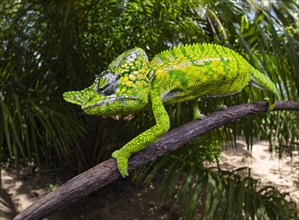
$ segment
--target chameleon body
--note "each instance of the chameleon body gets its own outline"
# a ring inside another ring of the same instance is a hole
[[[128,158],[134,153],[143,149],[149,144],[168,131],[170,126],[169,117],[163,105],[191,100],[195,100],[199,97],[208,96],[225,96],[237,93],[250,84],[262,89],[267,92],[269,96],[265,100],[269,103],[268,111],[272,110],[279,95],[275,86],[269,78],[255,69],[240,55],[232,50],[218,45],[208,44],[195,44],[193,45],[180,46],[173,49],[162,52],[156,56],[149,62],[146,54],[141,48],[134,48],[123,53],[110,63],[108,69],[100,73],[91,86],[81,91],[72,91],[64,93],[64,99],[69,102],[80,105],[84,112],[88,114],[104,115],[108,116],[129,114],[147,108],[151,108],[153,112],[156,121],[155,125],[136,137],[120,149],[115,151],[112,155],[117,161],[118,169],[123,177],[128,176]],[[198,107],[193,108],[199,112]]]

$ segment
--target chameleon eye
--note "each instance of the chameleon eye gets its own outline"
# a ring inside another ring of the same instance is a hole
[[[116,74],[114,74],[111,72],[106,71],[103,75],[98,76],[98,82],[95,89],[98,93],[102,95],[107,96],[114,94],[117,88],[117,86],[119,82],[119,76]]]

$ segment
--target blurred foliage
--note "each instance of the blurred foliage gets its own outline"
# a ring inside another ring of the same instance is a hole
[[[146,184],[151,183],[153,178],[158,176],[159,181],[158,192],[163,202],[170,202],[173,206],[172,213],[183,207],[184,219],[297,219],[298,213],[296,203],[291,199],[287,193],[282,193],[272,186],[261,186],[260,181],[252,178],[249,174],[244,178],[244,173],[247,169],[246,167],[231,171],[225,171],[220,169],[220,167],[207,167],[202,165],[206,158],[202,157],[203,154],[199,152],[197,147],[194,146],[187,150],[180,150],[169,156],[169,155],[155,162],[150,166],[145,166],[140,169],[139,175],[135,175],[135,181],[141,181]]]
[[[147,128],[155,124],[150,112],[127,116],[115,117],[111,119],[84,115],[78,108],[63,101],[61,94],[65,91],[81,89],[89,85],[94,79],[94,75],[105,69],[112,59],[124,51],[136,46],[143,48],[150,58],[163,50],[177,45],[204,42],[217,43],[231,48],[243,55],[252,65],[266,74],[275,82],[283,99],[288,100],[299,100],[299,90],[298,59],[299,43],[298,0],[267,1],[215,0],[145,0],[124,0],[63,0],[1,0],[0,5],[0,162],[11,162],[17,164],[46,163],[50,166],[58,166],[71,165],[82,171],[104,159],[110,157],[110,153]],[[249,149],[252,144],[253,137],[269,140],[274,150],[277,145],[279,150],[291,152],[298,141],[299,127],[298,113],[290,112],[281,112],[280,118],[274,113],[243,119],[212,132],[209,136],[198,139],[192,147],[184,149],[180,157],[174,156],[165,157],[168,161],[162,166],[147,166],[154,172],[167,165],[172,186],[177,183],[175,170],[185,163],[201,165],[205,160],[214,158],[223,142],[229,142],[233,144],[238,136],[245,136]],[[236,197],[228,197],[228,205],[233,199],[248,199],[241,196],[250,189],[256,190],[254,180],[241,180],[237,177],[207,170],[202,174],[210,191],[215,187],[217,193],[221,186],[230,188],[231,178],[235,189],[243,192]],[[191,120],[192,115],[186,102],[168,107],[173,127]],[[239,94],[225,99],[227,106],[264,99],[263,93],[257,89],[247,88]],[[207,98],[198,101],[204,114],[214,111],[215,100]],[[249,207],[251,217],[262,210],[268,215],[272,215],[265,202],[258,210],[254,200]],[[201,188],[197,169],[185,170],[185,181],[195,178]],[[208,204],[210,216],[217,212],[217,206],[227,201],[217,199],[214,204]],[[204,153],[193,157],[188,154],[190,150]],[[197,197],[192,197],[192,202],[197,201]],[[262,201],[267,198],[257,197]],[[192,216],[193,211],[187,213]]]

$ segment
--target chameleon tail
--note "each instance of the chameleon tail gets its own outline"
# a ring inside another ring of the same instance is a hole
[[[265,91],[269,94],[269,97],[265,98],[263,99],[268,102],[269,106],[268,107],[268,112],[272,110],[274,108],[276,100],[281,98],[275,85],[268,77],[252,67],[251,74],[251,82],[250,84],[261,89]],[[281,129],[281,121],[280,116],[281,118],[281,113],[279,110],[277,113],[276,120],[275,120],[277,124],[275,137],[274,142],[274,143],[271,148],[275,148],[276,144],[278,141],[278,135]],[[273,152],[275,152],[274,149]]]
[[[276,87],[274,83],[265,75],[252,67],[251,72],[250,70],[251,80],[250,84],[255,87],[259,88],[267,92],[269,96],[263,99],[268,102],[269,106],[268,108],[268,112],[274,109],[275,103],[277,99],[280,99],[280,96]]]

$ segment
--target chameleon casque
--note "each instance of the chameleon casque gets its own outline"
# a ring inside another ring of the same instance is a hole
[[[192,45],[179,46],[171,50],[164,51],[157,55],[149,62],[146,53],[141,49],[136,47],[123,53],[111,62],[108,69],[97,75],[93,84],[89,87],[81,91],[70,91],[63,94],[64,99],[71,103],[80,105],[83,110],[86,114],[109,116],[118,115],[126,115],[150,107],[152,110],[156,121],[155,125],[133,139],[120,149],[113,152],[112,157],[116,159],[120,174],[124,177],[128,175],[128,159],[132,154],[141,150],[167,132],[170,126],[169,117],[163,105],[191,100],[195,100],[199,97],[208,96],[228,96],[239,92],[246,86],[250,84],[259,88],[267,92],[269,97],[265,98],[269,105],[268,111],[272,110],[279,95],[275,86],[269,78],[251,66],[242,56],[230,49],[218,45],[208,44],[194,44]],[[196,102],[194,102],[194,111],[196,116],[200,118],[200,113]]]

